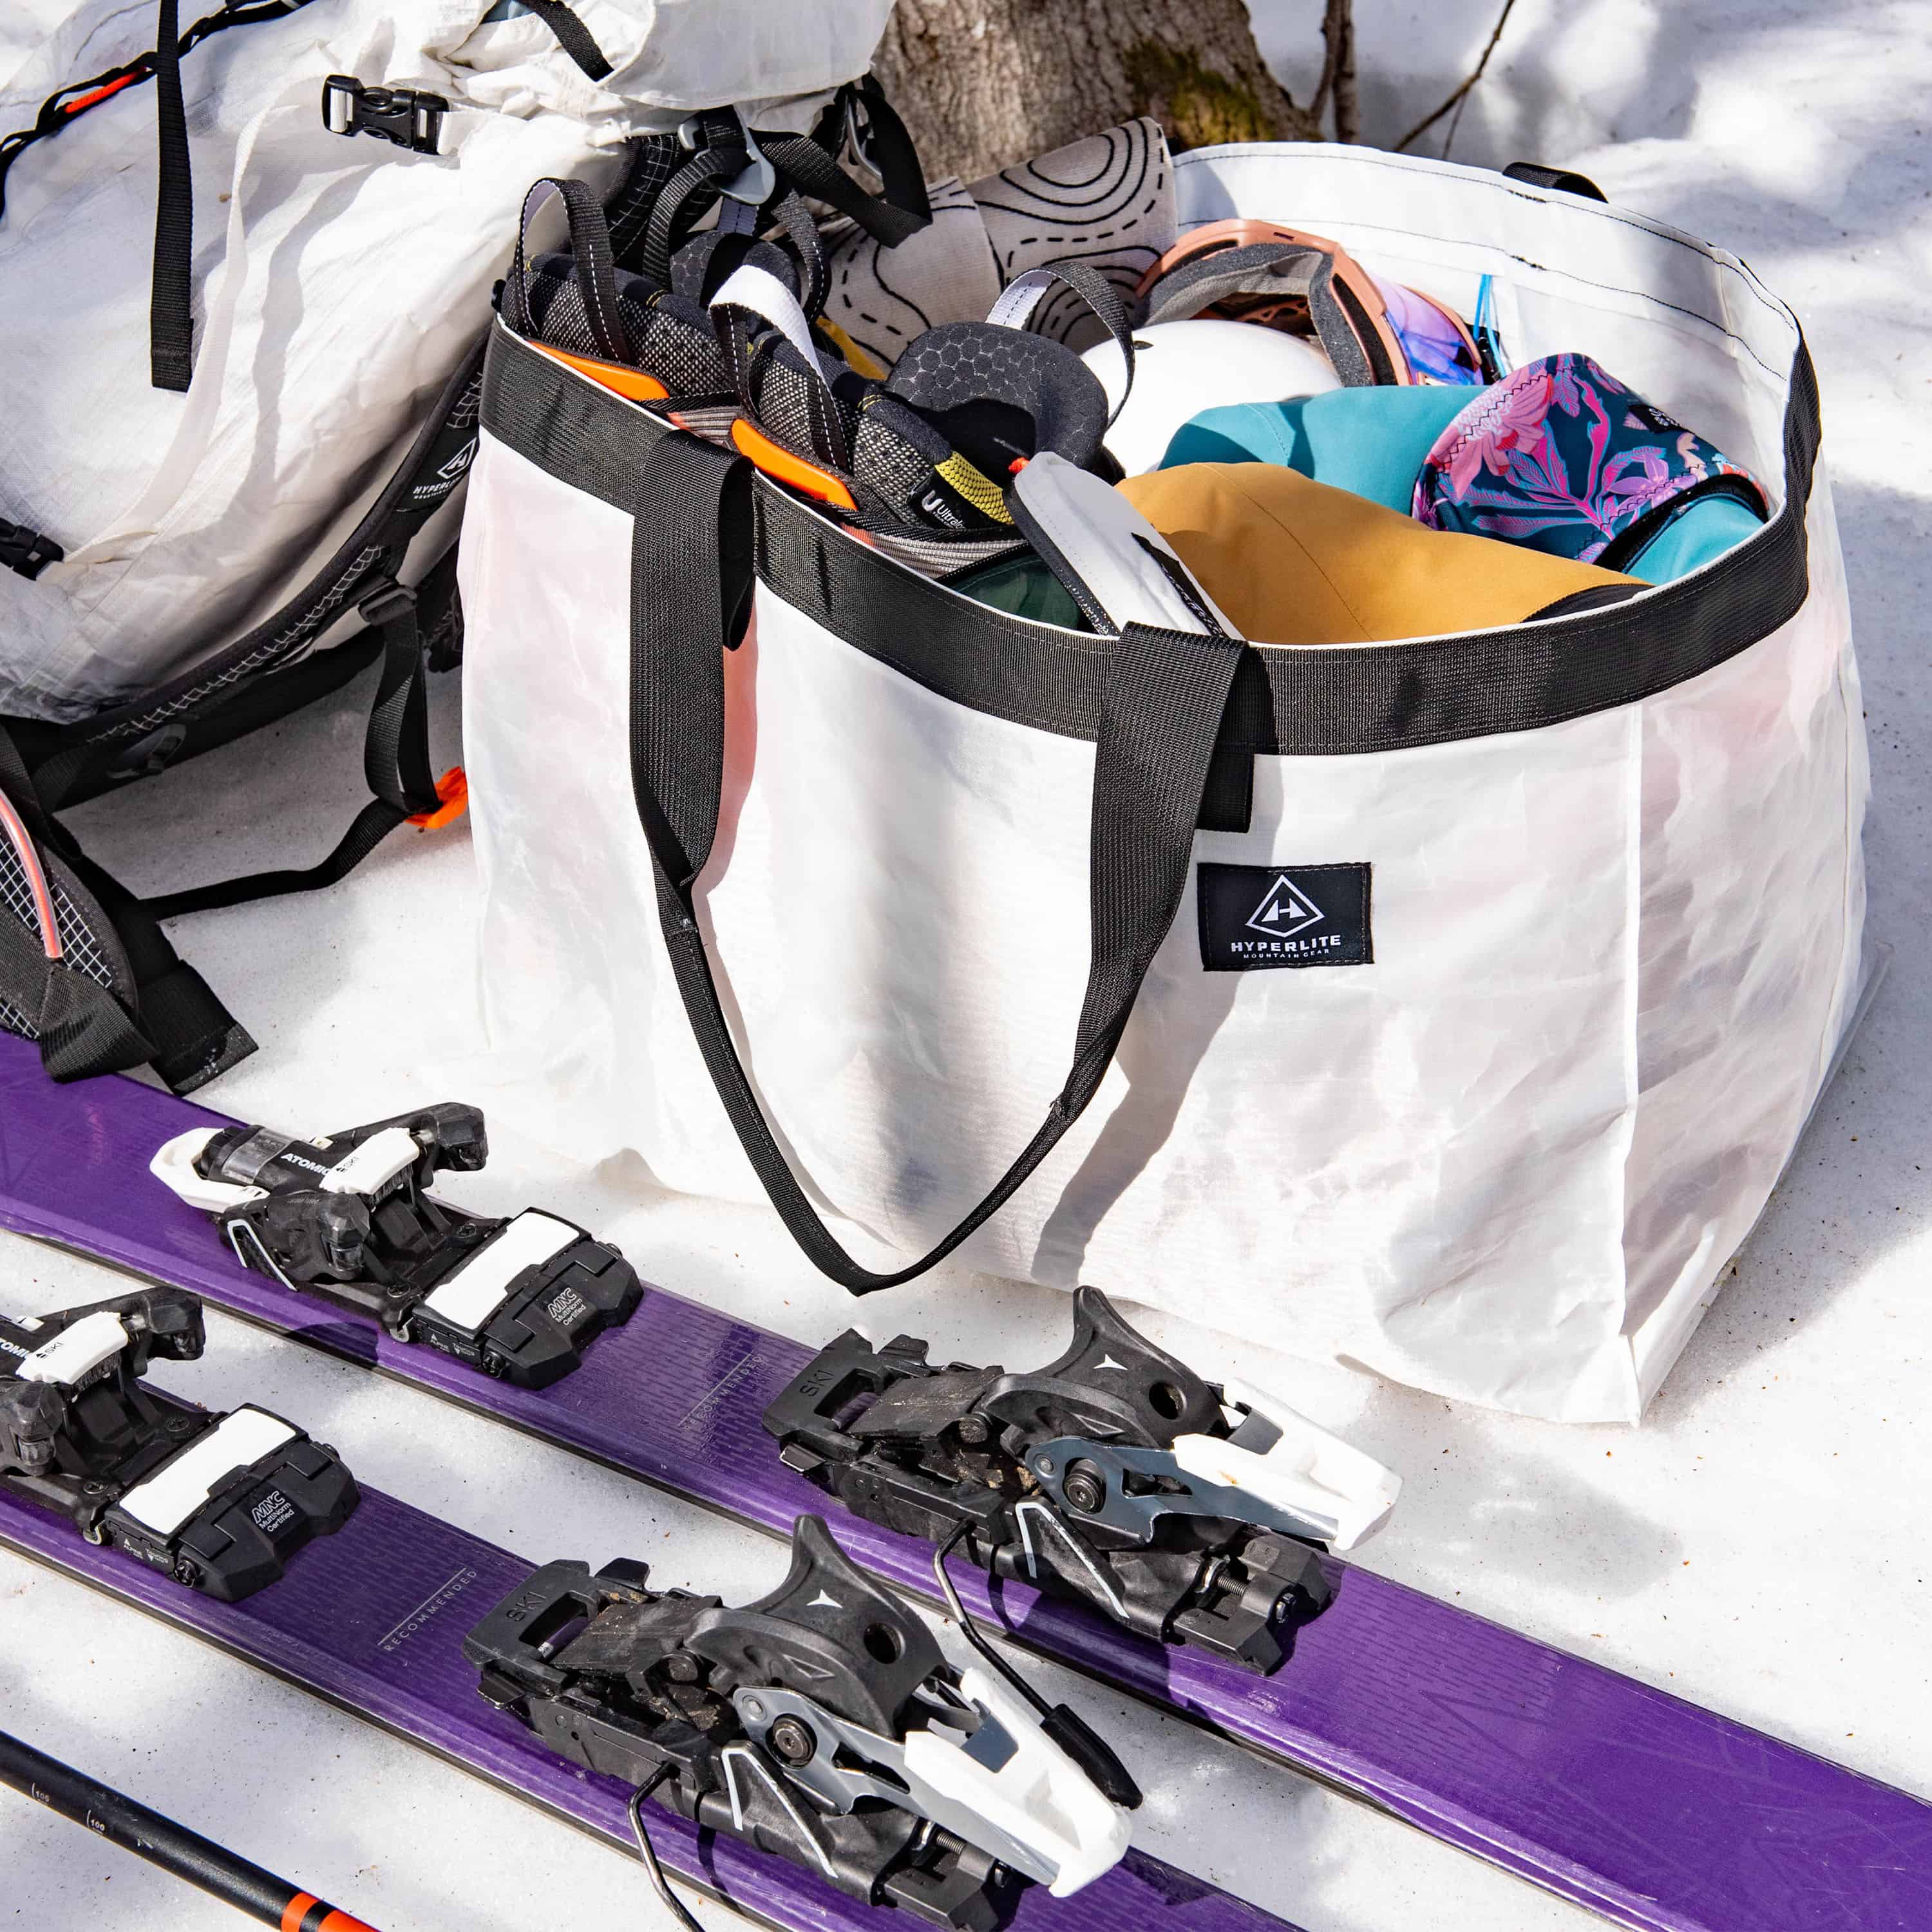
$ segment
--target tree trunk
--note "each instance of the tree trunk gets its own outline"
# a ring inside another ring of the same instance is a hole
[[[913,134],[929,177],[956,173],[968,182],[1144,113],[1159,120],[1175,149],[1222,142],[1322,139],[1317,121],[1289,98],[1260,58],[1244,0],[898,0],[874,62],[874,70]]]

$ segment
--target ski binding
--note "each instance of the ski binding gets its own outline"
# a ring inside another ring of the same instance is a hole
[[[339,1529],[359,1501],[354,1479],[335,1453],[279,1417],[250,1406],[220,1415],[170,1398],[137,1382],[153,1358],[191,1361],[202,1354],[206,1336],[200,1302],[181,1290],[156,1288],[20,1322],[0,1318],[0,1483],[70,1519],[90,1542],[111,1545],[188,1586],[226,1602],[238,1601],[278,1580],[289,1560],[315,1537]]]
[[[488,1139],[479,1109],[448,1102],[305,1143],[260,1126],[194,1129],[166,1142],[152,1160],[151,1171],[188,1204],[210,1214],[243,1265],[378,1321],[394,1340],[424,1343],[523,1388],[544,1388],[575,1369],[596,1336],[628,1320],[643,1296],[642,1283],[619,1252],[561,1218],[530,1209],[506,1220],[470,1214],[427,1192],[440,1171],[476,1172],[488,1160]]]
[[[844,1557],[818,1517],[797,1520],[788,1576],[770,1596],[736,1609],[714,1596],[650,1589],[644,1564],[554,1562],[538,1570],[475,1626],[464,1642],[486,1700],[522,1722],[562,1757],[634,1786],[632,1817],[649,1861],[641,1808],[648,1796],[682,1816],[818,1873],[844,1894],[958,1932],[992,1932],[1009,1916],[1022,1880],[1032,1880],[1064,1898],[1112,1868],[1127,1844],[1126,1801],[1139,1797],[1106,1747],[1079,1724],[1087,1764],[1063,1749],[1037,1708],[989,1671],[950,1668],[923,1622]]]
[[[878,1350],[856,1329],[824,1348],[764,1412],[784,1462],[870,1522],[940,1544],[961,1540],[987,1571],[1083,1601],[1124,1627],[1157,1640],[1195,1646],[1260,1673],[1272,1672],[1292,1654],[1294,1631],[1326,1608],[1333,1593],[1317,1552],[1352,1549],[1386,1520],[1400,1489],[1399,1477],[1324,1430],[1243,1386],[1216,1387],[1138,1334],[1096,1289],[1076,1291],[1073,1345],[1058,1360],[1034,1373],[928,1362],[926,1342],[902,1336]]]

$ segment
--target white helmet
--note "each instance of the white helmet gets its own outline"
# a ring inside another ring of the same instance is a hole
[[[1106,435],[1106,446],[1129,475],[1144,472],[1158,466],[1174,434],[1202,410],[1226,405],[1276,400],[1333,390],[1342,386],[1327,356],[1310,340],[1244,322],[1202,319],[1154,323],[1135,331],[1135,375],[1127,402]],[[1118,401],[1124,374],[1122,358],[1113,342],[1103,340],[1082,357],[1106,388],[1110,406]]]

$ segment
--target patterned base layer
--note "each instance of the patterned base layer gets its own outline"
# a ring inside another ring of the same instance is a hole
[[[1300,1639],[1294,1661],[1266,1681],[1193,1652],[1162,1648],[1013,1584],[989,1594],[956,1563],[968,1608],[1003,1623],[1016,1641],[1322,1778],[1621,1924],[1658,1932],[1906,1932],[1932,1924],[1932,1806],[1756,1732],[1354,1567],[1339,1568],[1337,1600]],[[824,1510],[856,1560],[906,1589],[932,1594],[929,1547],[848,1517],[778,1462],[759,1417],[808,1358],[802,1346],[653,1288],[626,1328],[598,1340],[580,1370],[544,1391],[514,1389],[241,1270],[201,1217],[147,1174],[154,1148],[191,1126],[229,1124],[192,1104],[120,1078],[54,1086],[29,1046],[0,1036],[0,1223],[150,1279],[192,1288],[212,1304],[405,1380],[752,1523],[787,1535],[797,1514]]]
[[[392,1498],[365,1490],[358,1510],[337,1535],[300,1553],[281,1580],[242,1605],[224,1604],[190,1591],[112,1550],[88,1544],[63,1520],[0,1490],[0,1542],[94,1585],[437,1754],[570,1821],[628,1847],[632,1843],[622,1784],[586,1772],[546,1750],[518,1722],[486,1703],[460,1649],[464,1634],[532,1571],[532,1564]],[[807,1871],[651,1807],[651,1838],[666,1869],[779,1932],[860,1932],[910,1920],[852,1901]],[[1054,1900],[1039,1886],[1025,1888],[1010,1932],[1108,1932],[1156,1922],[1182,1932],[1293,1932],[1279,1919],[1132,1851],[1120,1864],[1068,1900]]]

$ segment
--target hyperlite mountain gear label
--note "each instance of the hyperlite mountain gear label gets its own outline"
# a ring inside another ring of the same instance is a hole
[[[1276,867],[1202,862],[1198,868],[1198,918],[1203,967],[1208,971],[1240,971],[1264,968],[1354,965],[1372,962],[1370,919],[1371,866],[1365,862]]]

